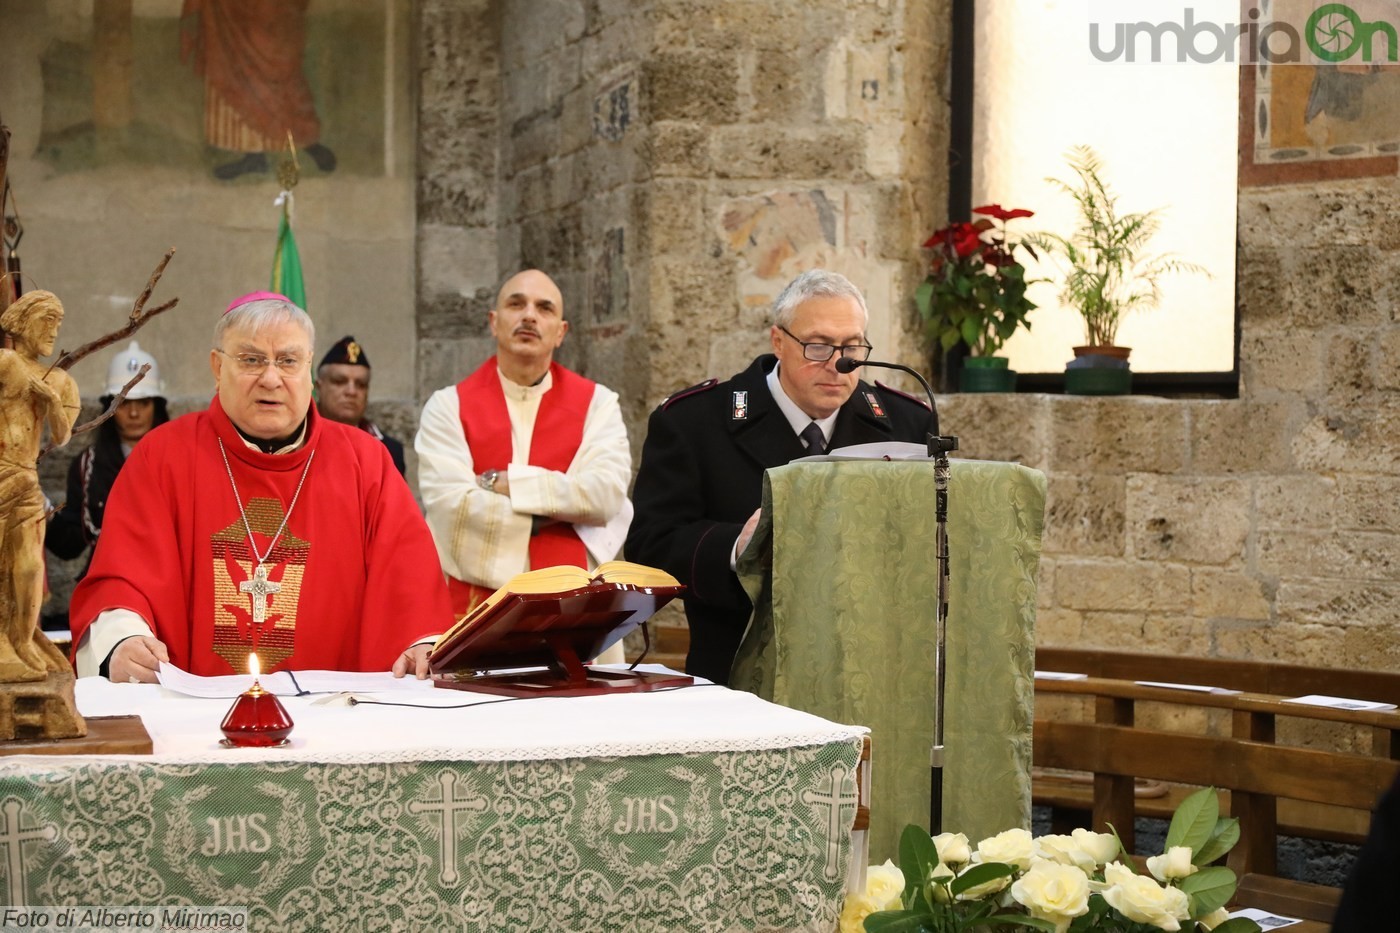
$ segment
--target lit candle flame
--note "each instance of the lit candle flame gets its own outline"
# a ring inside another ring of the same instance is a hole
[[[255,652],[249,653],[248,664],[250,673],[255,679],[259,677],[260,673],[260,666],[258,658]]]

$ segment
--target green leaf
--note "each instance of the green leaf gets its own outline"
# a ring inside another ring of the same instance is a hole
[[[1205,866],[1227,854],[1237,843],[1240,837],[1239,820],[1232,818],[1219,818],[1211,833],[1210,837],[1199,850],[1193,854],[1193,864]]]
[[[1133,874],[1139,874],[1133,859],[1130,857],[1131,853],[1123,844],[1114,825],[1108,822],[1107,826],[1110,832],[1114,837],[1118,847],[1118,852],[1123,857],[1117,860]]]
[[[969,868],[953,880],[950,886],[952,893],[956,895],[982,884],[994,881],[999,878],[1009,877],[1014,874],[1015,870],[1013,866],[1003,863],[988,862],[978,864]]]
[[[978,323],[970,318],[963,321],[961,328],[961,335],[963,340],[970,348],[976,346],[979,334]]]
[[[1191,898],[1191,916],[1203,916],[1225,905],[1234,895],[1236,888],[1236,877],[1233,871],[1221,866],[1205,868],[1181,880],[1178,887]]]
[[[1195,855],[1209,839],[1219,817],[1218,797],[1214,787],[1200,789],[1183,800],[1174,814],[1167,832],[1164,851],[1177,846],[1188,846]]]
[[[880,911],[865,917],[865,930],[869,933],[917,933],[921,930],[935,930],[933,925],[924,926],[931,918],[927,914],[916,911]]]
[[[934,289],[933,283],[926,279],[916,287],[914,295],[915,302],[922,318],[926,320],[931,318]]]
[[[1213,933],[1262,933],[1262,928],[1255,921],[1240,917],[1227,920],[1214,928]]]
[[[914,906],[915,894],[921,899],[931,880],[932,871],[939,863],[936,847],[929,833],[917,824],[908,824],[902,834],[899,846],[899,865],[905,876],[906,882],[903,901],[907,905]]]
[[[922,931],[935,929],[932,925],[925,926],[928,916],[919,911],[886,911],[873,913],[867,916],[863,922],[866,933],[918,933]]]
[[[992,926],[1001,925],[1026,927],[1051,933],[1055,933],[1058,928],[1053,921],[1017,914],[998,914],[976,920],[963,925],[962,929],[970,929],[981,926]]]

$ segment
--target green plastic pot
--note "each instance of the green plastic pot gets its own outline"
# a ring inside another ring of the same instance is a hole
[[[1016,387],[1017,373],[1009,368],[1009,360],[1003,357],[991,356],[989,357],[968,357],[963,360],[963,367],[959,376],[959,388],[961,392],[969,393],[978,392],[1014,392]]]

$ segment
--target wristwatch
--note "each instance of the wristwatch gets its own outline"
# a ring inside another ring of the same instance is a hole
[[[494,491],[495,487],[500,471],[495,469],[490,469],[483,472],[478,478],[478,484],[484,489],[490,491]]]

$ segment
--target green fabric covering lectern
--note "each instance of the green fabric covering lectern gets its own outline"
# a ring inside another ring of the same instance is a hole
[[[801,461],[766,472],[761,524],[738,564],[739,575],[756,608],[731,675],[731,686],[825,718],[870,727],[873,740],[870,854],[873,863],[897,856],[899,836],[909,822],[928,827],[930,791],[929,753],[934,733],[937,560],[935,546],[935,481],[932,461]],[[1013,827],[1029,828],[1036,592],[1046,489],[1044,474],[1009,462],[951,461],[948,520],[950,566],[944,737],[943,828],[977,840]]]

